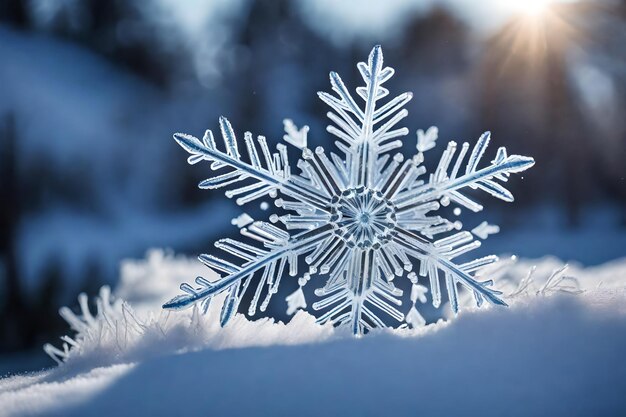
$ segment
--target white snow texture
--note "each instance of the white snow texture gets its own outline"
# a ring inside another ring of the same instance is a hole
[[[71,339],[76,343],[61,366],[37,373],[0,380],[0,416],[50,415],[75,416],[125,415],[272,416],[418,416],[557,416],[626,415],[626,364],[621,358],[626,345],[626,259],[586,270],[572,265],[565,271],[562,263],[552,257],[537,261],[502,261],[491,266],[490,275],[498,278],[509,308],[466,309],[455,321],[442,321],[416,329],[378,330],[363,339],[352,338],[345,330],[317,324],[310,314],[300,310],[287,325],[267,319],[252,321],[237,313],[225,328],[219,327],[219,304],[214,302],[208,315],[199,315],[197,309],[179,313],[162,312],[159,305],[183,279],[205,269],[195,261],[152,250],[145,261],[125,261],[120,283],[112,295],[125,298],[133,308],[118,301],[101,308],[101,314],[73,325],[82,329]],[[527,277],[533,263],[538,267]]]

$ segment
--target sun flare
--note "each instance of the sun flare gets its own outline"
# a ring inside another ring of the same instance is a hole
[[[525,13],[532,16],[537,16],[542,14],[550,7],[551,0],[528,0],[519,3],[520,10]]]

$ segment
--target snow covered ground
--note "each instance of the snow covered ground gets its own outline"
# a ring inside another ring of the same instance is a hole
[[[292,416],[325,415],[388,415],[575,416],[626,415],[626,362],[621,358],[626,348],[626,259],[587,269],[572,266],[549,279],[553,271],[561,268],[563,263],[551,257],[535,261],[504,262],[489,272],[508,296],[510,308],[466,309],[456,320],[440,322],[415,330],[380,331],[357,340],[327,326],[318,326],[307,312],[300,311],[287,325],[267,319],[252,321],[239,314],[227,328],[220,329],[217,323],[217,302],[207,316],[198,315],[194,310],[168,314],[159,311],[160,302],[176,292],[176,283],[208,271],[194,260],[153,251],[145,261],[128,261],[123,264],[121,280],[113,294],[129,302],[106,302],[107,291],[101,292],[100,307],[102,314],[72,323],[82,330],[71,341],[79,346],[70,349],[64,365],[37,373],[0,379],[0,415],[54,415],[73,416],[106,415],[242,415]],[[532,264],[538,265],[530,279],[525,279]]]

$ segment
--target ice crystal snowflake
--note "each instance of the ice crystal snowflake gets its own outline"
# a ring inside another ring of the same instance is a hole
[[[480,169],[480,162],[491,138],[488,132],[482,135],[470,153],[463,170],[462,166],[469,149],[468,142],[458,148],[456,142],[449,142],[434,173],[425,179],[426,168],[422,165],[424,152],[434,147],[438,133],[436,128],[417,132],[417,154],[406,161],[401,153],[390,156],[390,152],[403,146],[398,138],[408,134],[408,128],[394,128],[408,113],[404,106],[413,97],[408,91],[380,105],[389,92],[382,85],[392,77],[394,70],[384,66],[381,48],[377,46],[370,53],[368,63],[357,64],[365,85],[356,89],[363,105],[349,92],[338,74],[331,72],[330,79],[335,95],[320,92],[319,97],[330,107],[328,132],[339,138],[335,143],[343,158],[334,153],[327,154],[320,146],[313,150],[307,148],[308,127],[298,129],[291,120],[285,120],[285,141],[303,151],[297,164],[301,174],[291,172],[285,144],[278,144],[275,153],[270,152],[265,137],[244,133],[246,157],[242,158],[233,129],[226,118],[220,118],[221,135],[225,144],[225,152],[217,147],[212,132],[207,130],[202,141],[188,134],[176,133],[173,138],[190,154],[189,164],[209,160],[213,171],[225,172],[200,182],[199,188],[211,189],[236,186],[225,193],[241,205],[268,195],[287,214],[270,216],[270,222],[234,220],[234,224],[248,224],[240,230],[250,243],[225,238],[214,245],[240,261],[235,263],[210,255],[202,255],[198,258],[209,267],[225,274],[213,283],[199,276],[195,286],[182,284],[183,293],[165,304],[165,309],[179,309],[198,303],[205,312],[212,298],[222,292],[226,293],[220,320],[224,326],[238,309],[241,299],[249,287],[255,288],[248,310],[249,316],[265,310],[286,272],[292,277],[299,276],[298,261],[303,256],[308,268],[298,279],[300,288],[287,298],[289,313],[307,306],[302,289],[313,275],[325,276],[325,284],[314,291],[320,300],[313,304],[312,309],[323,312],[317,320],[349,327],[355,334],[386,325],[390,317],[413,326],[423,325],[425,321],[415,307],[417,301],[426,302],[427,288],[418,283],[418,277],[428,277],[432,304],[438,308],[442,300],[441,278],[451,307],[457,313],[459,284],[472,292],[478,307],[484,302],[505,305],[491,281],[479,281],[475,272],[498,258],[489,256],[458,264],[454,259],[480,246],[469,231],[459,231],[461,223],[430,214],[451,203],[478,212],[483,207],[465,194],[468,188],[482,190],[501,200],[513,201],[513,196],[501,183],[506,182],[510,173],[523,171],[535,164],[532,158],[508,154],[504,148],[499,148],[493,161]],[[406,315],[400,311],[402,291],[394,285],[394,278],[405,276],[412,282],[411,306]],[[484,238],[497,231],[497,226],[484,224],[473,230],[477,236]]]

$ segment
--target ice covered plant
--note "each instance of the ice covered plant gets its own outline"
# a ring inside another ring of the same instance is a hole
[[[401,153],[391,154],[404,144],[398,138],[408,135],[408,129],[395,127],[408,113],[404,107],[413,95],[407,92],[387,100],[389,92],[383,85],[394,75],[394,69],[384,66],[381,48],[377,46],[371,52],[367,63],[357,64],[364,83],[352,96],[336,72],[329,73],[334,95],[322,92],[318,96],[330,107],[328,132],[340,139],[335,142],[338,154],[307,146],[308,127],[299,130],[290,119],[285,121],[286,142],[301,149],[298,174],[290,167],[286,145],[278,144],[272,153],[265,137],[244,133],[241,145],[229,121],[222,116],[219,121],[224,147],[218,147],[212,132],[207,130],[202,140],[188,134],[176,133],[173,138],[190,154],[189,164],[208,161],[215,174],[198,185],[204,189],[229,188],[224,194],[241,205],[269,196],[282,214],[271,214],[269,221],[255,221],[240,229],[246,241],[221,239],[214,245],[238,261],[202,254],[199,258],[205,265],[224,274],[213,282],[198,276],[194,285],[182,284],[182,294],[164,304],[165,309],[180,309],[198,303],[205,312],[216,294],[225,293],[220,322],[224,326],[240,308],[240,302],[247,291],[253,292],[247,311],[250,316],[265,309],[285,277],[298,277],[299,289],[287,298],[290,312],[307,306],[302,289],[312,278],[317,277],[315,295],[320,299],[311,306],[320,313],[318,320],[348,327],[356,334],[397,321],[417,326],[425,322],[415,307],[416,300],[425,301],[427,288],[418,282],[427,278],[433,305],[439,308],[444,290],[454,313],[458,312],[458,291],[462,286],[472,293],[478,307],[485,302],[505,306],[491,280],[479,281],[476,271],[497,259],[493,255],[458,264],[455,259],[481,245],[469,231],[460,231],[462,224],[437,214],[442,206],[455,205],[477,212],[483,207],[467,195],[469,190],[480,190],[504,201],[513,201],[513,195],[502,185],[511,173],[521,172],[535,164],[532,158],[509,154],[500,147],[492,161],[483,164],[483,157],[490,140],[490,133],[484,133],[471,150],[468,143],[449,142],[434,173],[427,176],[423,165],[424,153],[435,146],[437,137],[436,127],[417,133],[417,154],[406,160]],[[412,283],[411,306],[404,315],[401,306],[402,292],[393,281],[404,276]],[[498,229],[485,223],[473,231],[483,239]],[[304,271],[298,270],[300,257],[309,265]]]

